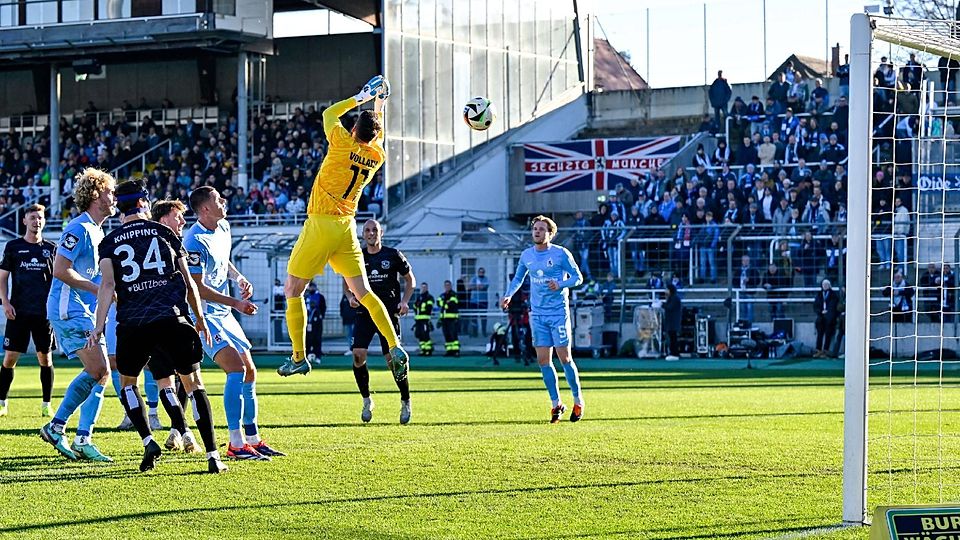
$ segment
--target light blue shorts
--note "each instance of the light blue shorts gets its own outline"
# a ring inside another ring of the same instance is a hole
[[[572,329],[570,317],[566,314],[560,314],[556,315],[531,315],[530,319],[532,334],[533,347],[565,347],[570,345],[570,340]]]
[[[245,334],[239,323],[231,313],[223,317],[206,317],[205,321],[211,336],[212,345],[208,346],[204,340],[203,344],[204,352],[213,360],[218,352],[230,346],[241,353],[247,352],[251,349],[251,345],[245,336]]]
[[[107,354],[110,356],[115,356],[116,354],[117,337],[116,332],[117,325],[116,318],[116,303],[112,303],[108,314],[104,333],[106,341]]]
[[[88,336],[92,333],[94,326],[94,319],[82,315],[78,315],[65,319],[54,318],[50,322],[55,334],[58,347],[71,359],[78,358],[77,352],[81,349],[86,348]],[[101,347],[105,347],[105,340],[101,335],[100,342]]]

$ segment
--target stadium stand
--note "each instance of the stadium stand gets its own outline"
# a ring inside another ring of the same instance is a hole
[[[798,321],[812,321],[816,315],[809,305],[824,278],[841,286],[844,273],[846,204],[849,186],[845,165],[848,109],[842,80],[823,84],[823,72],[792,56],[775,71],[765,89],[753,95],[734,95],[721,129],[709,115],[697,131],[706,132],[693,155],[620,185],[593,212],[566,218],[560,237],[584,264],[589,277],[601,282],[611,273],[618,286],[607,287],[612,320],[629,321],[633,307],[651,302],[671,279],[708,314],[732,320],[788,316]],[[292,224],[304,209],[314,174],[327,149],[319,119],[326,102],[276,102],[268,98],[251,113],[250,190],[236,186],[237,122],[236,112],[210,107],[132,107],[128,100],[116,110],[101,113],[94,104],[61,119],[60,135],[63,218],[71,217],[70,179],[82,167],[92,165],[117,172],[119,177],[144,177],[153,196],[184,198],[199,185],[214,185],[229,200],[229,213],[235,218],[274,218],[263,223]],[[10,234],[17,232],[16,207],[32,201],[49,202],[49,128],[34,116],[0,119],[8,128],[0,138],[0,227]],[[637,92],[647,86],[635,71],[623,69],[609,44],[597,39],[598,70],[594,83],[609,91]],[[895,225],[895,201],[876,202],[875,232],[889,251],[901,250],[904,224]],[[359,206],[364,217],[381,215],[384,205],[383,178],[377,178],[366,190]],[[877,170],[872,182],[879,186],[911,187],[911,170]],[[879,92],[897,92],[898,113],[910,107],[912,87],[897,84],[895,77],[893,86]],[[916,128],[889,115],[876,119],[878,133]],[[920,292],[918,301],[929,303],[936,292],[929,285]],[[604,130],[587,127],[580,137],[604,136]],[[876,151],[894,151],[878,142]],[[915,201],[900,200],[907,211]],[[606,130],[613,135],[624,135],[623,130]],[[643,128],[633,128],[632,134],[644,134]]]
[[[68,219],[75,210],[69,197],[72,190],[71,178],[82,168],[92,166],[113,171],[120,177],[144,177],[154,198],[176,197],[186,201],[188,192],[201,185],[213,185],[228,198],[230,215],[276,215],[304,213],[307,193],[327,147],[319,117],[325,104],[313,103],[304,107],[300,104],[269,104],[251,122],[256,149],[251,160],[253,179],[248,194],[234,184],[237,155],[236,118],[233,114],[223,122],[198,123],[191,116],[184,122],[155,121],[153,117],[166,118],[173,116],[167,109],[145,112],[139,120],[128,114],[112,116],[92,111],[61,120],[61,175],[64,179],[62,217]],[[13,129],[0,137],[0,189],[4,190],[0,213],[34,199],[49,205],[49,129],[33,135],[22,135],[18,130]],[[378,214],[382,208],[383,190],[378,177],[365,192],[360,204],[361,211]],[[17,232],[10,216],[2,227],[11,232]]]

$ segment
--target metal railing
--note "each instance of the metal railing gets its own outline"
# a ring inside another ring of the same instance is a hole
[[[140,165],[139,172],[144,173],[147,169],[147,156],[154,153],[159,149],[166,145],[168,155],[172,153],[173,139],[166,139],[149,148],[137,156],[132,158],[118,166],[115,167],[109,172],[116,177],[128,166],[140,160]]]
[[[301,226],[308,216],[304,213],[250,214],[236,214],[228,215],[227,218],[232,228],[245,227],[255,228],[262,227]],[[61,230],[66,220],[59,218],[52,218],[47,221],[47,229],[53,231]],[[371,212],[357,212],[356,221],[361,223],[365,221],[377,217]],[[115,217],[107,220],[104,226],[107,230],[119,225],[119,219]]]
[[[88,25],[92,23],[136,19],[146,17],[171,17],[212,13],[218,13],[213,2],[186,2],[156,3],[155,10],[141,5],[138,13],[137,4],[148,4],[129,0],[123,0],[106,3],[96,10],[96,2],[89,2],[84,6],[76,7],[77,2],[70,0],[29,0],[20,3],[29,5],[32,10],[26,12],[26,17],[22,18],[18,9],[10,10],[0,29],[11,29],[27,27],[42,27],[65,24]],[[133,13],[129,16],[123,16],[124,11]],[[39,6],[34,12],[33,6]]]
[[[164,108],[152,107],[145,109],[126,109],[116,108],[100,111],[92,111],[76,110],[71,113],[63,114],[62,118],[71,123],[88,120],[98,125],[103,122],[112,124],[117,122],[130,123],[137,133],[143,120],[150,118],[154,124],[163,127],[172,127],[185,124],[191,121],[204,127],[216,126],[220,123],[222,109],[217,106],[193,106]],[[329,106],[332,102],[327,100],[254,104],[251,108],[253,118],[262,114],[269,120],[289,120],[293,118],[298,108],[306,115],[308,107],[313,106],[318,113],[321,108]],[[0,133],[8,133],[12,131],[23,136],[37,136],[45,132],[49,127],[50,120],[48,114],[25,114],[0,117]]]
[[[756,174],[760,174],[763,170],[774,167],[776,165],[770,165],[754,164],[754,167],[757,169]],[[732,171],[740,171],[746,169],[749,165],[728,165],[728,168]],[[705,171],[721,171],[725,167],[722,165],[712,165],[709,167],[705,167]],[[780,167],[784,169],[791,169],[797,167],[797,163],[780,163]],[[818,165],[823,162],[818,161],[816,162],[805,162],[806,166],[813,172],[816,172],[812,165]],[[834,167],[839,164],[844,164],[841,162],[826,161],[826,165]],[[696,171],[697,167],[695,166],[687,166],[683,168],[686,171]]]
[[[329,106],[334,102],[328,100],[324,101],[320,100],[311,101],[273,102],[257,103],[251,107],[253,117],[262,115],[266,116],[268,120],[289,120],[293,118],[298,108],[304,114],[308,114],[308,108],[313,106],[318,115],[322,109]]]
[[[180,108],[159,109],[155,108],[130,110],[114,109],[107,111],[93,111],[87,112],[79,110],[61,116],[71,124],[84,120],[90,120],[98,125],[103,122],[114,123],[119,122],[132,124],[135,133],[139,132],[141,121],[149,117],[159,126],[173,126],[191,121],[206,127],[217,125],[220,121],[218,107],[186,107]],[[31,114],[0,117],[0,132],[5,133],[14,132],[24,136],[38,136],[49,129],[49,114]]]
[[[26,198],[23,204],[10,209],[0,215],[0,233],[12,237],[19,237],[22,233],[21,228],[22,224],[19,218],[21,209],[32,204],[38,203],[44,197],[48,197],[52,188],[45,186],[41,187],[33,187],[34,193],[31,197]],[[13,187],[5,189],[12,192]]]
[[[729,147],[731,145],[730,138],[730,123],[737,118],[729,114],[726,114],[724,122],[724,135]],[[833,117],[833,111],[828,111],[822,114],[804,113],[797,113],[793,115],[796,118],[814,117],[818,118],[827,117]],[[748,120],[751,125],[751,137],[754,132],[752,126],[755,124],[763,124],[767,122],[769,115],[765,114],[757,118],[758,120]],[[784,118],[786,113],[782,113],[775,115],[775,118]]]

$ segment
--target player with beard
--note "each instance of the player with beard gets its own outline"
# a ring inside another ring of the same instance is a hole
[[[197,221],[184,234],[183,243],[188,253],[188,265],[201,297],[205,302],[205,311],[212,338],[212,345],[205,345],[205,353],[227,373],[223,399],[230,439],[226,455],[232,459],[269,461],[271,457],[286,455],[267,445],[261,438],[257,422],[258,404],[256,389],[257,371],[250,353],[251,346],[231,309],[253,316],[257,311],[257,306],[249,300],[253,294],[253,287],[231,262],[232,238],[226,215],[226,200],[211,186],[201,186],[190,194],[190,205],[197,216]],[[234,280],[241,292],[242,299],[230,297],[229,280]]]
[[[400,335],[400,318],[408,313],[410,299],[416,286],[416,279],[405,256],[399,250],[382,245],[383,229],[378,221],[372,219],[365,222],[363,229],[363,236],[366,246],[362,252],[371,292],[381,300],[386,309],[395,332]],[[347,295],[351,306],[357,309],[357,316],[351,341],[353,356],[353,370],[358,388],[363,398],[362,422],[371,422],[374,403],[370,395],[367,362],[368,348],[375,334],[379,335],[381,350],[385,353],[387,365],[393,374],[397,373],[386,337],[380,332],[366,308],[348,290]],[[395,377],[401,400],[400,424],[408,424],[412,413],[408,377]],[[404,285],[401,292],[401,277]]]

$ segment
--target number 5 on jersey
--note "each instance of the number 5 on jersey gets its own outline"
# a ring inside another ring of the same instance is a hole
[[[351,198],[350,194],[357,182],[358,178],[362,175],[364,182],[368,179],[370,173],[369,169],[359,167],[355,165],[351,165],[350,169],[353,173],[352,179],[350,183],[341,198],[346,199]]]
[[[116,248],[114,254],[123,257],[120,263],[121,267],[130,270],[130,274],[124,273],[120,278],[125,282],[131,282],[136,280],[140,276],[142,269],[155,270],[159,274],[163,274],[165,268],[165,264],[162,259],[157,239],[153,237],[141,266],[134,259],[134,249],[128,245],[121,245]]]

